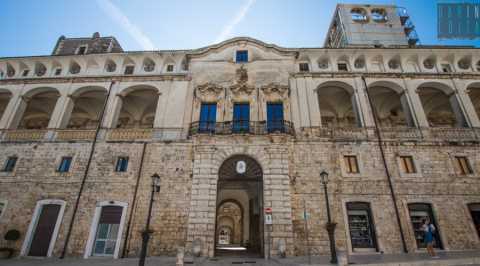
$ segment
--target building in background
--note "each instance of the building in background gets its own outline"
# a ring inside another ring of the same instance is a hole
[[[242,36],[199,49],[138,52],[125,52],[114,38],[95,35],[91,38],[60,38],[52,55],[9,58],[0,58],[0,190],[0,234],[17,229],[22,237],[13,244],[19,256],[59,256],[64,252],[69,257],[113,256],[138,256],[150,198],[151,176],[156,173],[160,176],[160,192],[155,195],[151,228],[153,232],[148,255],[173,255],[179,246],[190,250],[198,244],[202,256],[231,255],[233,249],[240,253],[277,256],[282,245],[288,256],[306,255],[308,242],[313,254],[329,254],[324,191],[319,175],[323,170],[329,173],[329,193],[333,221],[337,223],[336,249],[353,254],[376,252],[394,254],[425,249],[421,221],[428,217],[437,227],[435,247],[446,250],[480,250],[480,160],[479,156],[480,126],[480,53],[474,47],[423,47],[410,40],[404,17],[397,15],[398,8],[389,6],[338,5],[324,48],[285,48]],[[264,221],[264,210],[272,211],[272,226]],[[305,216],[309,231],[305,232]]]

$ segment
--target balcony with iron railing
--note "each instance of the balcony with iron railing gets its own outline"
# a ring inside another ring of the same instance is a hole
[[[274,121],[246,121],[239,120],[235,121],[216,122],[206,121],[200,121],[191,123],[189,131],[189,135],[207,134],[214,135],[246,134],[256,135],[277,134],[283,134],[294,135],[294,130],[293,123],[289,121],[282,120]]]

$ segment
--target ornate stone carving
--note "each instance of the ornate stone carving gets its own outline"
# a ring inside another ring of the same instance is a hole
[[[207,82],[207,83],[200,85],[197,87],[195,96],[199,98],[204,101],[215,101],[219,99],[224,89],[221,87],[215,84]]]
[[[276,99],[280,100],[283,99],[287,98],[290,92],[290,90],[288,86],[274,83],[269,84],[261,87],[261,90],[266,98],[271,100]]]
[[[236,96],[246,95],[250,95],[255,89],[255,87],[247,84],[246,83],[242,83],[240,84],[236,84],[230,87],[230,91]]]
[[[248,73],[246,69],[245,69],[243,65],[238,69],[236,71],[236,79],[238,84],[247,83],[248,81]]]

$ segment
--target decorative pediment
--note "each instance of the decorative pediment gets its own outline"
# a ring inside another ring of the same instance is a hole
[[[251,94],[255,89],[255,87],[247,84],[248,83],[238,83],[240,84],[236,84],[230,87],[230,91],[236,96],[247,95],[251,95]]]
[[[261,90],[265,96],[266,97],[270,98],[273,97],[277,97],[282,98],[282,99],[287,97],[290,91],[289,87],[285,85],[282,85],[274,83],[271,83],[267,85],[261,87]]]
[[[215,101],[219,99],[222,96],[223,88],[215,84],[207,82],[207,83],[197,86],[195,96],[199,98],[204,101]]]

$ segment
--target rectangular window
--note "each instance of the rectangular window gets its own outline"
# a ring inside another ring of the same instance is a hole
[[[199,131],[200,132],[213,133],[215,132],[216,122],[216,117],[217,103],[202,103],[200,112]]]
[[[348,71],[348,68],[346,63],[338,63],[338,71]]]
[[[86,54],[87,48],[87,46],[80,46],[77,53],[78,55],[82,55]]]
[[[451,65],[449,64],[441,64],[442,71],[445,73],[451,73],[452,71]]]
[[[416,173],[416,169],[414,164],[413,157],[411,156],[400,156],[400,160],[401,164],[402,172],[409,174],[414,173]]]
[[[248,51],[246,50],[241,50],[236,52],[236,62],[239,63],[244,63],[248,62]]]
[[[116,168],[115,167],[116,172],[125,172],[127,171],[129,158],[127,157],[118,157],[117,161]]]
[[[302,72],[308,72],[309,70],[309,64],[307,63],[299,63],[299,70]]]
[[[170,64],[168,65],[167,66],[167,72],[173,72],[174,70],[174,65]]]
[[[55,76],[57,76],[61,74],[62,70],[61,68],[57,68],[56,70],[55,68]]]
[[[134,72],[134,66],[132,65],[128,65],[130,66],[126,66],[125,69],[124,74],[127,75],[132,75]]]
[[[285,125],[283,109],[283,103],[267,103],[267,129],[268,133],[281,132],[285,132]]]
[[[116,244],[117,246],[117,237],[119,233],[119,227],[121,219],[123,208],[119,206],[104,206],[102,208],[98,224],[95,240],[92,254],[95,256],[110,256],[114,255]]]
[[[368,249],[376,249],[376,240],[373,222],[370,207],[368,203],[354,202],[356,203],[347,203],[347,208],[348,222],[351,241],[352,247],[353,250],[357,248]]]
[[[4,212],[6,204],[6,202],[4,202],[0,201],[0,217],[1,219],[2,215]]]
[[[455,159],[455,161],[458,171],[461,175],[466,175],[474,173],[469,162],[468,158],[464,156],[456,156]]]
[[[477,231],[478,236],[480,237],[480,203],[474,203],[469,205],[470,214],[471,214],[474,225]],[[0,215],[1,217],[1,213]]]
[[[344,156],[344,160],[347,173],[354,174],[355,174],[359,173],[359,169],[358,164],[357,157],[352,155],[346,155],[348,156]]]
[[[60,164],[57,170],[59,172],[67,172],[69,171],[72,159],[72,157],[62,157]]]
[[[234,104],[233,115],[233,128],[232,128],[234,133],[248,133],[249,131],[249,119],[250,115],[249,108],[249,103],[236,103]]]
[[[13,172],[14,168],[15,168],[16,164],[18,158],[14,156],[10,157],[8,157],[5,163],[3,170],[5,172]]]
[[[28,69],[24,69],[26,70],[23,70],[22,75],[24,77],[28,75],[29,74],[29,70]]]

